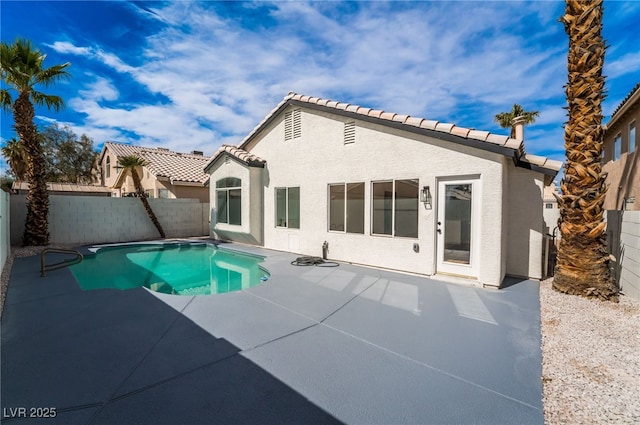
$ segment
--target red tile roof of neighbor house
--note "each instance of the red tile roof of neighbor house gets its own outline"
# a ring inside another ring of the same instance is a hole
[[[139,146],[135,146],[110,142],[106,142],[101,155],[101,161],[107,149],[108,149],[119,158],[131,155],[137,155],[146,160],[149,164],[145,167],[155,176],[168,178],[171,182],[183,182],[204,184],[210,176],[202,171],[209,158],[200,154],[193,154],[175,152],[164,148],[150,148]]]
[[[497,152],[513,157],[518,166],[529,168],[539,171],[548,176],[548,184],[562,167],[562,162],[535,155],[527,154],[525,150],[523,140],[513,139],[507,136],[494,134],[489,132],[461,127],[452,124],[379,110],[290,92],[242,141],[236,150],[229,149],[230,145],[225,145],[210,159],[205,168],[209,167],[220,155],[226,152],[238,158],[250,154],[245,149],[257,134],[287,107],[290,105],[311,108],[330,112],[401,129],[472,146],[476,148]],[[260,161],[265,161],[255,157]]]
[[[110,189],[104,186],[83,184],[67,183],[46,182],[47,190],[53,192],[63,192],[86,193],[111,193]],[[29,190],[29,182],[15,181],[12,185],[12,190]]]

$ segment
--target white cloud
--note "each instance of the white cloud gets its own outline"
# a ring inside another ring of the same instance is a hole
[[[76,46],[69,42],[63,41],[57,41],[52,44],[44,44],[46,45],[54,50],[59,53],[66,54],[82,55],[86,55],[91,53],[91,49],[87,47],[82,47]]]

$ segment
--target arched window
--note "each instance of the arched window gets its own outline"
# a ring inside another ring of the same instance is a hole
[[[217,213],[216,215],[218,223],[226,223],[234,225],[241,225],[241,179],[237,178],[228,177],[218,180],[216,183],[216,203]]]
[[[105,175],[106,173],[106,178],[110,178],[111,170],[111,164],[110,157],[107,157],[106,162],[106,168]]]

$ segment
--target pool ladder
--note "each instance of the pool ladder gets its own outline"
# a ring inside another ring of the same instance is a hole
[[[65,249],[47,248],[42,251],[40,257],[41,273],[41,277],[45,276],[46,271],[50,271],[66,267],[72,265],[77,264],[83,261],[83,255],[79,251],[75,250]],[[49,253],[53,253],[72,254],[76,256],[71,260],[64,260],[60,262],[48,265],[45,264],[46,256]]]

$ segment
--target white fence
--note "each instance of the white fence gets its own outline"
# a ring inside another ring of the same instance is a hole
[[[55,195],[51,195],[49,211],[50,243],[73,244],[109,243],[160,238],[159,235],[138,198],[125,198]],[[167,238],[202,236],[209,235],[209,204],[190,199],[149,199],[149,203],[166,233]],[[26,213],[26,195],[12,195],[11,200],[11,245],[18,245],[22,243]]]
[[[0,189],[0,272],[2,271],[9,255],[10,247],[10,194]]]

